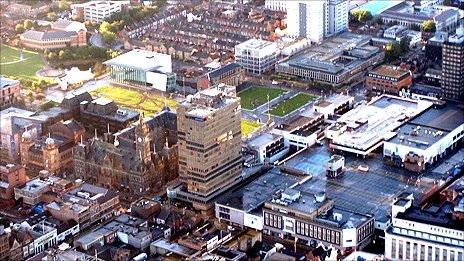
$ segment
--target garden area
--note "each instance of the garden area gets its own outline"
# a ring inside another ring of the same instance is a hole
[[[280,89],[269,88],[261,86],[261,87],[255,86],[257,87],[251,87],[236,94],[241,98],[241,107],[244,109],[253,110],[262,105],[268,102],[268,95],[270,101],[277,97],[287,92],[286,90]]]
[[[269,113],[275,116],[283,117],[284,116],[296,110],[310,102],[316,100],[317,96],[309,94],[301,93],[299,93],[291,98],[282,102],[275,107],[270,110]]]
[[[95,97],[103,97],[112,100],[117,104],[123,107],[143,112],[148,116],[156,113],[162,110],[165,105],[165,98],[162,96],[153,94],[145,93],[135,90],[121,87],[113,86],[104,86],[94,91],[90,94]],[[166,98],[166,104],[172,109],[177,109],[177,102],[170,98]]]
[[[241,122],[241,127],[242,137],[245,137],[259,129],[262,125],[262,124],[255,121],[244,119],[242,119]]]

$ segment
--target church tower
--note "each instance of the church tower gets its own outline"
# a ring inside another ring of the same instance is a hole
[[[150,142],[150,132],[149,128],[147,124],[143,119],[144,118],[143,114],[140,114],[139,120],[139,124],[137,126],[135,130],[136,148],[137,157],[139,157],[144,161],[142,162],[147,163],[152,160],[151,159]]]

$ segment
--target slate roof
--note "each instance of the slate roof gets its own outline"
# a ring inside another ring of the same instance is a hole
[[[66,32],[62,31],[52,32],[51,31],[43,32],[33,30],[29,30],[27,31],[21,35],[24,38],[39,41],[52,40],[59,39],[68,38],[72,36],[77,35],[77,32]]]

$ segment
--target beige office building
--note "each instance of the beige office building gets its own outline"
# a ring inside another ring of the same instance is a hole
[[[214,197],[235,184],[241,179],[241,127],[240,123],[241,117],[240,98],[214,87],[199,92],[179,105],[177,113],[179,160],[179,173],[184,189],[176,193],[180,198],[192,202],[196,208],[207,210],[209,203]]]

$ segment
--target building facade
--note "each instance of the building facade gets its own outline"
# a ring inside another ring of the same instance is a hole
[[[130,1],[91,1],[81,4],[75,4],[71,5],[72,15],[77,19],[82,19],[86,21],[90,21],[93,23],[97,24],[102,22],[113,14],[122,11],[123,5],[127,5]]]
[[[18,80],[14,80],[6,78],[2,76],[0,76],[0,109],[5,108],[10,106],[16,102],[20,96],[20,83]]]
[[[2,201],[0,204],[0,206],[8,204],[14,197],[14,189],[15,187],[24,185],[28,180],[28,177],[26,176],[25,169],[21,165],[9,164],[0,164],[0,198]]]
[[[405,70],[401,68],[393,66],[382,65],[372,71],[368,73],[365,79],[365,85],[367,90],[384,93],[397,94],[403,89],[408,89],[412,84],[412,76],[409,70]]]
[[[207,74],[209,79],[210,85],[212,86],[216,85],[223,84],[236,87],[244,82],[245,78],[244,71],[243,67],[235,63],[230,63],[210,72]]]
[[[55,218],[63,222],[68,222],[72,220],[78,223],[81,228],[85,228],[99,221],[104,220],[115,215],[120,207],[119,196],[116,192],[100,187],[85,183],[80,186],[60,196],[59,200],[50,203],[46,205],[46,210]]]
[[[104,64],[110,67],[110,78],[115,84],[142,86],[159,90],[166,91],[175,87],[176,79],[176,75],[172,71],[172,66],[171,55],[153,52],[139,49],[136,49],[120,55],[110,60],[104,62]]]
[[[349,251],[361,249],[369,243],[374,231],[374,218],[370,216],[356,213],[341,209],[333,206],[333,201],[326,198],[324,193],[311,194],[293,189],[286,189],[279,197],[275,198],[271,201],[266,202],[263,209],[264,221],[263,233],[273,237],[287,238],[295,240],[308,244],[314,242],[332,246],[342,251]]]
[[[286,12],[287,10],[287,1],[283,0],[265,0],[265,9],[266,9],[274,11]]]
[[[385,234],[385,258],[392,260],[464,260],[464,228],[462,220],[456,219],[452,219],[446,209],[451,207],[450,211],[454,211],[452,205],[445,203],[440,206],[433,205],[424,207],[423,208],[412,205],[412,199],[408,198],[399,198],[392,206],[392,225],[387,230]]]
[[[248,72],[259,75],[265,72],[273,69],[278,57],[278,49],[276,43],[263,40],[255,39],[250,39],[246,41],[235,46],[235,56],[236,62],[244,68]]]
[[[96,137],[86,143],[79,143],[74,150],[74,164],[76,177],[96,185],[119,191],[122,201],[132,201],[142,196],[156,192],[164,185],[177,177],[178,160],[177,155],[177,135],[176,114],[166,110],[160,114],[147,120],[140,118],[138,124],[127,128],[116,133],[105,133],[104,137]]]
[[[241,158],[241,130],[240,123],[241,111],[239,98],[217,88],[213,87],[196,93],[191,99],[179,104],[177,121],[179,144],[179,174],[187,193],[176,192],[179,198],[192,202],[194,206],[206,211],[212,207],[210,203],[213,198],[241,180],[242,163]]]
[[[464,97],[464,28],[460,27],[462,28],[458,28],[455,35],[449,37],[448,40],[443,43],[442,50],[442,79],[441,84],[444,96],[444,97],[452,99],[458,100]]]
[[[53,49],[57,49],[64,48],[68,46],[76,47],[81,46],[87,46],[86,31],[82,30],[77,32],[73,31],[51,31],[43,32],[32,30],[30,30],[20,35],[21,44],[29,48],[42,50]]]
[[[310,2],[302,1],[288,1],[287,6],[287,25],[288,35],[295,38],[302,37],[310,39],[313,42],[318,43],[322,41],[326,32],[328,31],[328,6],[326,0],[318,0]]]

